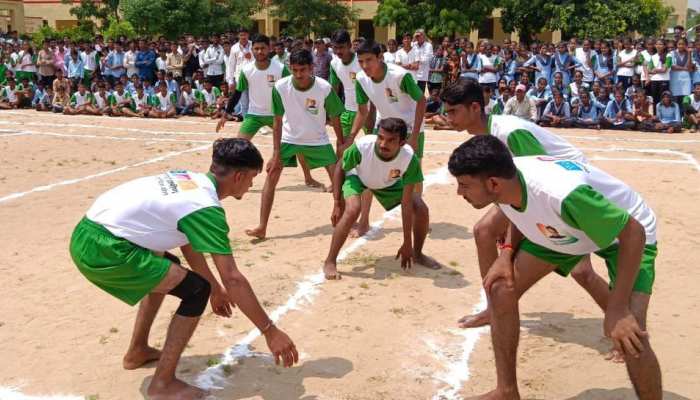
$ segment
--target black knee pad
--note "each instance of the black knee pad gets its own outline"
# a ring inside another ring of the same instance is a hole
[[[211,290],[211,286],[209,282],[198,274],[188,270],[185,278],[173,289],[168,293],[174,296],[179,297],[182,301],[175,314],[187,317],[198,317],[202,315],[206,307]]]
[[[163,256],[163,257],[176,264],[181,265],[182,265],[180,258],[171,253],[166,251]]]

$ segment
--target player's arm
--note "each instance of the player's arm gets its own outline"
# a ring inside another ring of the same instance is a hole
[[[353,123],[350,134],[347,139],[348,143],[353,143],[357,135],[366,122],[369,114],[369,99],[366,93],[358,81],[356,81],[355,86],[356,95],[356,99],[358,106],[358,111],[355,119]]]
[[[418,146],[418,138],[425,114],[426,102],[423,91],[421,91],[411,74],[405,74],[401,81],[400,88],[403,92],[409,95],[416,103],[415,113],[412,131],[408,140],[409,145],[417,152]]]
[[[403,242],[397,254],[396,258],[401,258],[401,268],[405,270],[412,268],[413,250],[412,240],[413,222],[413,196],[415,188],[415,184],[406,184],[403,188],[401,203],[402,222],[403,234]]]
[[[340,160],[335,167],[333,177],[333,186],[332,184],[334,202],[334,206],[331,217],[332,225],[334,228],[344,213],[345,202],[342,193],[342,189],[345,179],[345,171],[343,167],[343,160]]]
[[[340,155],[344,142],[344,138],[339,117],[344,111],[344,106],[340,99],[334,90],[331,90],[324,100],[324,108],[331,125],[333,128],[336,136],[338,157]]]
[[[505,281],[507,287],[512,288],[514,285],[514,257],[523,237],[522,233],[509,221],[505,236],[502,241],[499,241],[499,247],[500,253],[488,271],[483,280],[483,286],[486,292],[489,292],[492,284],[501,279]]]
[[[238,269],[234,259],[232,255],[212,254],[213,259],[231,303],[237,305],[243,313],[260,331],[264,336],[277,364],[282,360],[285,367],[289,367],[298,362],[298,353],[292,340],[282,331],[276,327],[260,304],[250,284],[246,278]]]
[[[213,311],[218,315],[224,317],[230,317],[232,314],[231,306],[236,306],[229,301],[226,292],[216,279],[209,267],[203,254],[195,251],[190,244],[180,247],[182,253],[191,269],[206,279],[210,284],[212,289],[210,301]]]

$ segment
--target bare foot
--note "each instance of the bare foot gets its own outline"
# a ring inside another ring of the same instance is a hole
[[[429,269],[436,270],[442,268],[442,265],[433,258],[421,253],[417,254],[414,254],[414,262],[420,265]]]
[[[487,309],[483,311],[476,314],[470,315],[465,316],[458,320],[458,326],[465,329],[468,328],[475,328],[491,324],[490,323],[490,311]]]
[[[147,390],[147,394],[150,400],[188,400],[203,399],[208,395],[208,391],[202,389],[188,384],[175,378],[173,381],[165,382],[153,380]]]
[[[325,190],[325,186],[311,177],[305,180],[305,185],[309,187],[316,188],[321,188]]]
[[[363,236],[369,232],[370,228],[369,224],[367,223],[358,223],[354,225],[353,226],[349,235],[350,237],[354,238],[358,238]]]
[[[341,276],[339,272],[337,271],[337,267],[335,262],[330,262],[326,261],[323,268],[324,275],[326,280],[340,280]]]
[[[262,240],[266,237],[266,229],[262,227],[259,226],[254,229],[249,229],[245,230],[246,235]]]
[[[157,349],[148,346],[143,348],[137,349],[130,349],[126,354],[123,359],[123,368],[127,370],[133,370],[138,368],[147,363],[160,359],[161,355],[161,351]]]
[[[324,186],[323,189],[323,191],[327,193],[332,193],[333,191],[333,186],[332,184],[328,186]]]
[[[520,400],[520,396],[516,389],[515,391],[508,391],[496,389],[492,391],[485,394],[474,397],[471,397],[467,400]]]

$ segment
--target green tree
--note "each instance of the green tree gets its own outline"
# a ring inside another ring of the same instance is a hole
[[[249,26],[253,23],[250,17],[259,6],[259,2],[255,0],[227,0],[221,1],[199,0],[122,0],[120,8],[125,20],[129,21],[139,35],[163,35],[169,38],[175,38],[185,33],[191,33],[197,35],[204,35],[226,31],[241,26]]]
[[[288,26],[283,33],[289,35],[300,37],[307,37],[312,33],[318,36],[327,36],[331,35],[333,31],[343,28],[347,28],[350,22],[356,19],[356,12],[337,0],[271,0],[272,14],[288,22]]]
[[[465,34],[479,27],[485,20],[491,16],[493,9],[499,5],[499,0],[473,0],[469,1],[457,0],[380,0],[377,13],[373,21],[380,26],[385,26],[396,23],[398,33],[411,32],[419,28],[425,29],[428,36],[435,38],[443,36],[452,36],[456,34]]]
[[[94,26],[94,19],[98,20],[102,26],[107,26],[110,17],[118,21],[120,20],[119,10],[120,0],[104,0],[100,1],[90,0],[81,0],[79,4],[70,8],[69,13],[77,18],[80,25],[90,25]],[[73,4],[73,1],[69,0],[61,0],[63,4]]]
[[[110,40],[115,40],[123,36],[129,39],[136,37],[136,32],[135,30],[129,21],[118,21],[112,17],[110,17],[107,27],[103,32],[105,39]]]
[[[502,14],[502,23],[505,32],[511,32],[518,31],[522,40],[531,41],[534,35],[545,30],[561,30],[567,35],[594,38],[611,38],[632,32],[637,32],[643,35],[654,35],[660,33],[664,27],[672,11],[672,7],[665,6],[661,0],[563,0],[556,2],[541,0],[501,0]]]

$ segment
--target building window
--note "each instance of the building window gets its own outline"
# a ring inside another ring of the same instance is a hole
[[[372,20],[359,20],[358,32],[358,36],[368,39],[375,40],[375,32],[373,22]]]
[[[494,39],[494,18],[486,18],[480,26],[478,30],[478,37],[481,39]]]

